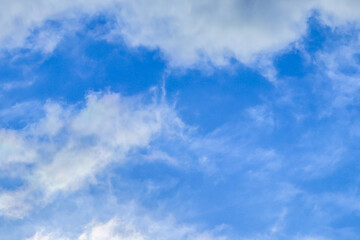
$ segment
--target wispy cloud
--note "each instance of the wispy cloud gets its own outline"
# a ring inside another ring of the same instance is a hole
[[[163,134],[172,128],[179,128],[179,120],[171,107],[157,100],[146,102],[141,96],[133,97],[123,97],[115,93],[91,93],[87,95],[85,105],[81,107],[73,105],[65,106],[55,102],[49,102],[44,105],[46,115],[37,121],[19,130],[2,129],[0,133],[1,145],[0,151],[2,162],[1,167],[10,169],[20,164],[25,164],[23,174],[15,177],[23,179],[27,182],[21,189],[1,193],[1,214],[15,217],[19,217],[23,214],[21,210],[28,210],[29,207],[24,208],[21,202],[26,206],[32,205],[31,195],[38,191],[46,198],[60,191],[69,191],[76,190],[89,181],[95,181],[96,174],[100,172],[111,162],[125,162],[127,153],[138,148],[146,148],[156,136]]]
[[[133,210],[134,206],[127,206],[127,210],[120,216],[113,217],[109,220],[103,222],[99,222],[94,220],[86,225],[83,230],[78,236],[70,237],[71,234],[67,233],[60,233],[60,231],[48,232],[44,229],[39,231],[32,237],[25,239],[28,240],[68,240],[72,239],[83,240],[136,240],[159,239],[170,239],[187,240],[191,239],[198,240],[223,240],[228,239],[221,235],[221,227],[210,230],[203,229],[199,226],[179,223],[171,216],[161,218],[155,217],[148,213],[140,213]]]

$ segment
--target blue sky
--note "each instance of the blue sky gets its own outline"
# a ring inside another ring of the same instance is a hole
[[[360,238],[359,148],[360,132],[360,83],[359,2],[354,0],[255,1],[217,0],[186,1],[144,0],[74,0],[70,1],[34,0],[0,1],[0,140],[0,239],[9,240],[284,240],[351,240]]]

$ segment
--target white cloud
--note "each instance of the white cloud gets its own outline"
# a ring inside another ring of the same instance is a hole
[[[162,102],[156,100],[146,101],[142,96],[130,97],[123,97],[115,93],[91,93],[87,96],[85,106],[81,107],[76,105],[64,106],[58,103],[49,102],[44,105],[45,117],[19,130],[1,129],[0,134],[1,146],[0,150],[1,168],[7,163],[23,163],[23,173],[14,176],[23,179],[26,183],[24,188],[2,193],[0,197],[0,214],[16,217],[20,217],[28,211],[33,201],[29,199],[34,194],[40,192],[45,196],[45,200],[56,193],[76,190],[89,181],[95,181],[96,175],[100,172],[111,162],[125,162],[127,153],[140,148],[146,148],[156,136],[160,136],[172,128],[177,128],[180,132],[182,127],[178,125],[180,121],[171,107]],[[8,167],[10,173],[15,173],[18,166]],[[31,167],[27,167],[30,163]]]
[[[33,237],[25,239],[26,240],[69,240],[68,238],[64,238],[60,237],[55,234],[46,234],[42,232],[37,232]]]
[[[101,10],[101,6],[104,6],[111,1],[106,1],[89,0],[91,1],[77,0],[73,1],[69,0],[62,1],[50,0],[34,0],[30,1],[16,0],[10,1],[2,0],[0,2],[1,6],[0,11],[0,22],[3,27],[0,32],[0,41],[2,48],[30,47],[41,48],[46,52],[51,50],[58,41],[58,37],[52,29],[45,28],[41,29],[47,21],[52,20],[77,19],[82,16],[76,16],[80,13],[85,14],[94,14]],[[32,33],[38,29],[45,31],[41,33],[33,40],[29,39]],[[71,31],[76,26],[67,25],[66,28]],[[30,42],[34,43],[29,45]]]
[[[33,81],[14,81],[10,82],[6,82],[0,85],[0,88],[5,91],[14,90],[12,89],[20,88],[24,88],[32,85],[33,83]]]
[[[0,195],[0,215],[6,216],[14,218],[19,218],[23,217],[24,213],[28,212],[31,208],[30,204],[26,201],[28,196],[27,195],[28,191],[19,190],[21,191],[5,192],[1,192]]]
[[[247,109],[247,113],[249,114],[250,118],[252,118],[255,122],[257,124],[260,126],[264,125],[266,126],[270,126],[270,127],[274,125],[274,120],[272,111],[265,105],[260,105],[262,106],[258,106],[252,107]]]
[[[141,0],[124,1],[121,11],[117,15],[121,26],[115,32],[121,34],[131,46],[143,46],[161,49],[172,65],[177,66],[193,66],[194,64],[210,62],[219,66],[228,64],[229,58],[234,58],[245,63],[253,63],[259,56],[271,54],[285,48],[291,43],[302,37],[306,31],[307,19],[310,15],[312,10],[318,10],[322,16],[323,22],[333,27],[353,21],[358,21],[358,16],[360,12],[360,5],[358,1],[351,0],[341,1],[307,0],[303,1],[273,0],[262,0],[246,1],[228,0],[222,1],[214,0],[190,1],[168,1],[158,0],[150,2]]]
[[[210,1],[163,1],[159,0],[150,2],[138,0],[136,1],[125,1],[118,17],[121,24],[115,33],[122,33],[130,46],[143,46],[161,49],[172,65],[177,66],[191,66],[195,64],[210,62],[215,65],[226,65],[231,57],[244,62],[252,62],[258,54],[266,54],[284,48],[289,43],[298,39],[306,30],[306,19],[311,5],[305,1],[301,4],[290,1],[235,1],[231,0],[221,1],[214,0]]]
[[[27,140],[23,133],[20,133],[14,130],[4,129],[0,129],[0,154],[1,158],[0,167],[12,163],[16,163],[20,162],[27,163],[31,163],[35,161],[38,156],[36,151],[32,149],[31,142]]]
[[[103,223],[93,222],[87,225],[82,233],[78,237],[72,239],[83,240],[163,240],[167,239],[178,240],[225,240],[226,238],[222,236],[218,236],[217,230],[210,231],[202,230],[194,225],[179,224],[171,218],[163,219],[155,219],[148,216],[136,216],[132,214],[128,219],[117,217]],[[25,240],[64,240],[70,238],[60,238],[58,234],[51,233],[47,234],[43,232],[38,232],[31,238]]]
[[[319,236],[303,236],[301,237],[296,237],[295,240],[330,240],[330,239],[325,237]]]
[[[202,231],[198,230],[195,226],[178,224],[173,219],[157,220],[147,217],[139,218],[132,220],[126,220],[112,219],[108,222],[104,224],[96,224],[82,234],[79,238],[79,240],[138,240],[163,239],[186,240],[224,240],[226,237],[216,237],[212,232]]]
[[[217,66],[227,65],[231,57],[245,63],[254,63],[263,57],[285,48],[291,43],[302,37],[306,31],[308,17],[313,9],[318,10],[324,23],[334,27],[351,22],[357,22],[360,11],[360,3],[355,0],[336,1],[332,0],[306,0],[302,1],[288,0],[256,0],[252,1],[242,0],[231,0],[171,1],[157,0],[153,1],[137,0],[132,1],[120,0],[91,0],[55,1],[35,0],[29,1],[15,0],[13,1],[1,1],[0,23],[3,27],[0,32],[0,41],[2,48],[8,49],[20,47],[25,47],[46,52],[51,52],[64,34],[78,30],[84,16],[94,16],[102,14],[115,19],[111,32],[106,38],[115,40],[119,37],[125,39],[128,45],[134,47],[143,46],[153,49],[160,49],[171,66],[182,67],[192,67],[196,65],[210,63]],[[53,20],[63,24],[54,29],[49,20]]]
[[[316,56],[316,64],[318,65],[321,76],[317,78],[321,85],[325,82],[330,83],[330,87],[327,88],[325,93],[321,87],[317,90],[331,100],[332,103],[330,107],[341,107],[350,103],[359,102],[358,94],[360,87],[359,79],[360,69],[360,57],[359,59],[360,47],[359,36],[355,35],[352,39],[344,41],[334,46],[329,46],[325,51],[319,52]],[[323,114],[326,115],[330,113],[326,112]]]

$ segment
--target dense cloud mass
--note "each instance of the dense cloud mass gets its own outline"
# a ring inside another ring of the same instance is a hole
[[[89,1],[76,0],[72,1],[17,1],[3,1],[0,23],[3,27],[0,32],[1,49],[28,48],[49,52],[53,50],[64,34],[75,31],[81,26],[81,20],[88,16],[95,16],[104,15],[113,20],[107,36],[101,36],[114,42],[123,38],[129,46],[136,47],[142,46],[160,50],[171,66],[176,67],[192,67],[196,65],[210,64],[217,66],[227,65],[233,59],[249,64],[257,61],[287,47],[291,43],[299,39],[306,31],[308,18],[316,10],[320,15],[322,20],[332,28],[348,22],[357,22],[359,13],[359,2],[354,0],[338,1],[313,0],[297,1],[274,0],[270,1],[259,0],[251,1],[244,0],[238,1],[234,0],[168,1],[158,0],[149,2],[141,0],[132,1],[114,0],[99,1],[95,0]],[[58,26],[56,22],[67,20]]]

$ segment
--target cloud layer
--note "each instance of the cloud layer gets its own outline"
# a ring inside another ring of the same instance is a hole
[[[254,63],[261,59],[287,47],[291,43],[300,39],[306,32],[308,17],[316,10],[324,23],[332,27],[351,22],[357,22],[359,13],[359,2],[354,0],[339,1],[310,0],[300,1],[269,1],[259,0],[251,1],[243,0],[239,1],[233,0],[171,1],[156,0],[151,2],[140,0],[133,1],[115,0],[100,1],[96,0],[86,1],[79,0],[71,1],[46,1],[40,0],[30,1],[3,1],[0,23],[4,27],[0,32],[0,42],[3,49],[26,48],[51,52],[61,40],[62,36],[78,30],[86,17],[92,17],[102,15],[107,17],[109,21],[109,32],[101,37],[113,41],[124,40],[130,47],[146,47],[150,49],[159,49],[172,67],[193,67],[197,65],[209,64],[217,66],[228,65],[232,58],[244,63]]]
[[[265,57],[285,48],[291,43],[298,40],[307,32],[307,19],[314,11],[318,11],[323,22],[331,27],[335,27],[345,23],[358,21],[357,17],[359,13],[358,2],[350,0],[341,2],[335,1],[309,0],[301,1],[268,1],[260,0],[250,1],[244,0],[238,1],[230,0],[220,1],[216,0],[206,1],[177,1],[173,2],[158,0],[150,3],[142,0],[135,1],[122,1],[121,10],[115,14],[119,27],[113,30],[114,34],[119,33],[127,42],[131,46],[144,46],[153,49],[160,49],[169,61],[170,65],[184,67],[192,66],[198,64],[210,63],[218,66],[227,65],[232,58],[244,63],[253,63],[260,58]]]

